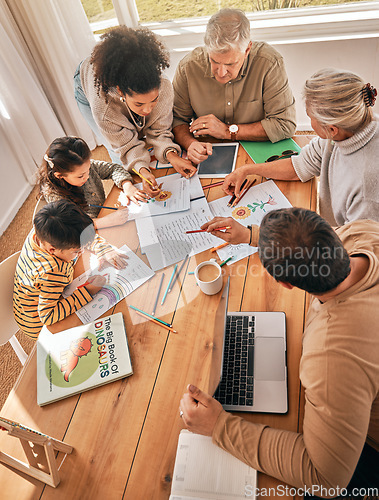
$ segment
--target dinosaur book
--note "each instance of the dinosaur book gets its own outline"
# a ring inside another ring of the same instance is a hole
[[[37,341],[37,402],[41,406],[125,377],[133,374],[130,358],[126,333],[122,313],[118,313],[104,318],[100,318],[96,321],[54,334],[50,333],[46,327],[42,329]]]

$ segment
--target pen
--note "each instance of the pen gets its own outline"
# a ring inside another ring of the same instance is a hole
[[[251,187],[255,184],[256,180],[255,178],[246,188],[240,196],[239,198],[235,200],[231,206],[233,207],[237,205],[241,200],[243,197]]]
[[[234,201],[235,201],[236,197],[234,194],[229,201],[227,205],[229,207],[231,206]],[[244,188],[244,187],[246,184],[248,179],[246,178],[241,185],[241,188],[240,189]]]
[[[131,305],[127,306],[138,312],[162,324],[171,328],[172,325],[146,312],[141,310],[134,306]]]
[[[153,314],[154,316],[158,301],[162,286],[165,273],[162,273],[161,279],[157,294],[155,302],[153,307],[152,316]]]
[[[228,262],[233,259],[233,257],[229,257],[220,264],[220,267],[222,267]]]
[[[184,266],[188,258],[188,254],[187,254],[181,265],[179,269],[175,275],[175,276],[172,282],[168,291],[168,293],[170,293],[172,289]]]
[[[220,182],[209,184],[205,186],[202,186],[203,191],[204,190],[208,188],[211,188],[216,187],[222,185],[224,181],[220,181]]]
[[[162,306],[165,300],[169,289],[171,285],[171,283],[173,279],[177,269],[177,263],[175,266],[169,282],[165,292],[162,300],[161,304]]]
[[[132,171],[137,174],[140,178],[144,180],[154,188],[154,186],[151,181],[150,181],[141,174],[138,172],[133,168]]]
[[[207,230],[199,229],[201,230],[196,230],[186,231],[185,234],[189,234],[203,232],[207,232]],[[226,226],[224,227],[220,227],[215,230],[221,231],[219,230],[224,230],[231,229],[231,226]]]
[[[118,210],[118,208],[106,206],[97,205],[93,204],[89,204],[90,207],[101,208],[114,210]]]
[[[146,313],[142,313],[137,310],[136,309],[136,313],[148,319],[152,322],[174,333],[178,333],[171,327],[167,326],[159,321],[155,319],[149,317]]]
[[[214,252],[220,249],[225,247],[225,246],[229,245],[229,242],[225,242],[211,249],[211,252]]]

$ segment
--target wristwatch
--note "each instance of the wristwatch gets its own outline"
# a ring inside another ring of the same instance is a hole
[[[238,125],[234,124],[233,124],[229,126],[229,128],[230,136],[232,141],[236,141],[236,134],[237,134],[239,129]]]

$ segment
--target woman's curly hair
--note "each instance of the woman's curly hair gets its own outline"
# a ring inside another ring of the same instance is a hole
[[[101,41],[93,50],[90,61],[93,66],[97,88],[107,94],[110,89],[118,86],[122,93],[130,95],[134,93],[145,94],[160,87],[162,71],[169,66],[169,54],[162,44],[150,30],[143,28],[134,29],[123,26],[119,26],[104,34]]]

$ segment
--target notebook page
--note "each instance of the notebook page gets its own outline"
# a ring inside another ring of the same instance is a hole
[[[181,431],[179,438],[175,465],[173,477],[172,494],[171,500],[179,498],[195,498],[213,500],[228,500],[245,498],[245,487],[250,491],[256,491],[256,471],[212,443],[211,437],[202,436],[185,431]]]

